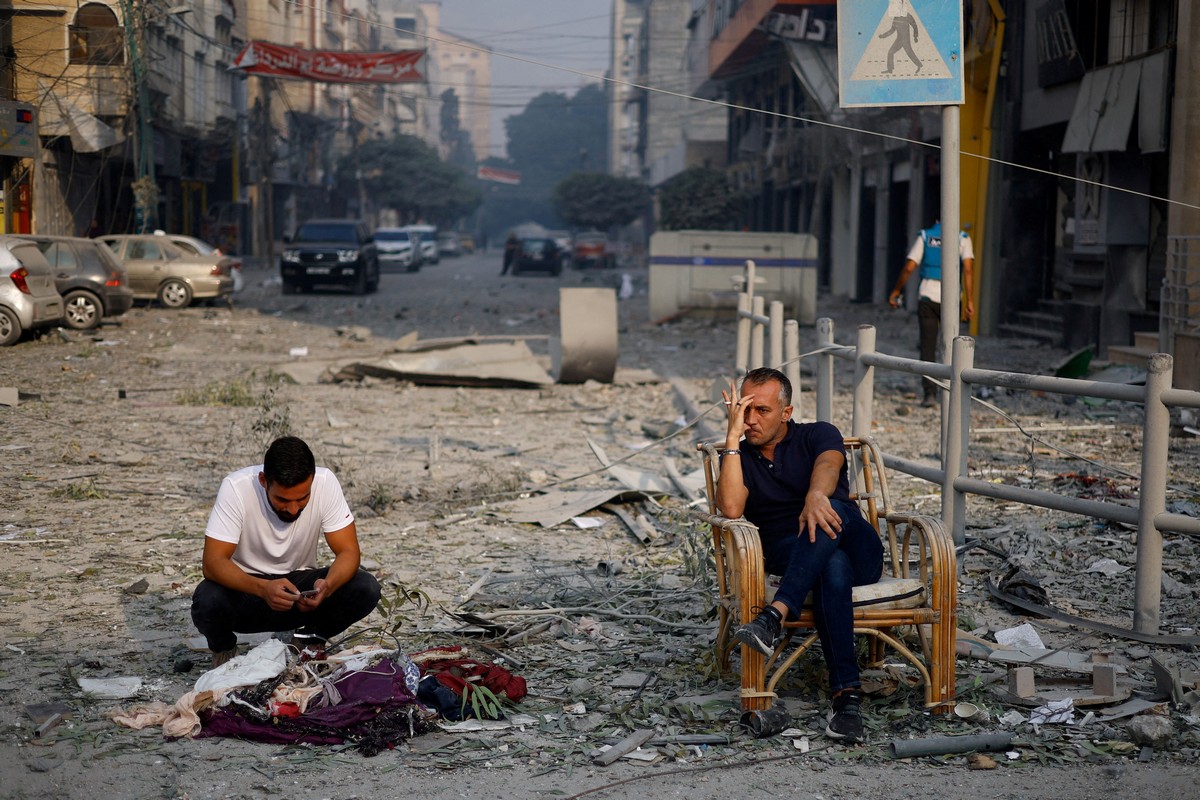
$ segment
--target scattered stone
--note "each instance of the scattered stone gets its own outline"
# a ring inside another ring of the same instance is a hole
[[[980,753],[976,753],[969,756],[967,760],[969,769],[974,770],[992,770],[997,768],[997,762],[988,755]]]
[[[1174,728],[1168,718],[1156,715],[1141,715],[1132,719],[1127,723],[1126,727],[1131,739],[1137,744],[1161,750],[1168,747],[1174,735]]]

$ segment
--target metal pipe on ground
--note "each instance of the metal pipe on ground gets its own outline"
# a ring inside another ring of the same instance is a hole
[[[893,740],[889,745],[889,752],[892,758],[908,758],[935,755],[955,754],[973,752],[988,752],[1003,751],[1009,749],[1012,743],[1012,735],[1007,733],[991,733],[960,736],[946,736],[906,740]]]

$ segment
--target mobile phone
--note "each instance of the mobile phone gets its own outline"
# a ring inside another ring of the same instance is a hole
[[[300,591],[298,595],[302,598],[308,598],[315,597],[319,593],[319,589],[309,589],[311,590]]]

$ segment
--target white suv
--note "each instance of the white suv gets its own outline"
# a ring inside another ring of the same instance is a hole
[[[439,264],[440,258],[437,237],[438,230],[436,226],[423,224],[406,225],[407,229],[419,238],[421,252],[424,263]]]
[[[406,228],[398,227],[382,227],[374,231],[379,264],[382,272],[391,269],[401,269],[408,272],[418,272],[423,260],[419,251],[419,236]]]

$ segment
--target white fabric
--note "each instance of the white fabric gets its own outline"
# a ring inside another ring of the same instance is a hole
[[[223,481],[206,527],[205,535],[237,546],[232,560],[247,572],[263,575],[282,575],[296,570],[315,568],[320,535],[341,530],[355,521],[336,476],[326,468],[316,467],[309,503],[294,522],[283,522],[269,505],[265,489],[258,479],[263,466],[257,465],[230,473]]]
[[[248,652],[204,673],[197,681],[194,688],[196,692],[224,690],[254,685],[264,680],[280,675],[287,666],[287,646],[277,638],[265,641]]]
[[[856,606],[867,606],[878,609],[910,608],[919,607],[926,602],[924,585],[919,578],[894,578],[884,575],[876,583],[853,587],[851,601]],[[780,580],[777,576],[768,576],[765,592],[766,596],[764,604],[772,602]],[[804,600],[804,607],[811,607],[813,598],[811,592]]]

